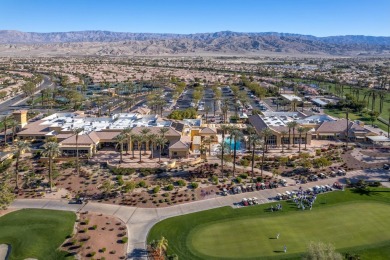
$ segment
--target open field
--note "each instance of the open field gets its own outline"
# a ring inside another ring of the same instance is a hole
[[[298,258],[305,252],[308,242],[313,241],[331,242],[339,252],[348,252],[359,253],[362,259],[387,259],[390,242],[390,235],[382,231],[390,229],[390,221],[387,217],[390,213],[390,189],[379,188],[365,191],[348,190],[344,192],[336,192],[320,195],[317,199],[312,211],[299,211],[294,204],[287,202],[282,202],[283,212],[270,212],[266,209],[271,205],[254,206],[240,209],[233,209],[229,207],[221,208],[173,218],[161,222],[154,226],[149,235],[148,241],[158,238],[162,235],[168,239],[170,247],[169,253],[176,253],[180,258],[191,259],[235,259],[284,258]],[[286,254],[282,251],[285,244],[288,250]],[[280,238],[274,239],[279,232]]]
[[[34,258],[39,259],[66,259],[66,253],[57,250],[64,241],[68,235],[72,234],[74,224],[77,216],[72,212],[49,210],[26,209],[24,210],[16,211],[8,214],[0,218],[0,244],[10,244],[12,248],[9,260],[18,259]]]

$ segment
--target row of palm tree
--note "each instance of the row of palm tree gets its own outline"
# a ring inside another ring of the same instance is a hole
[[[146,152],[148,142],[150,144],[150,148],[151,154],[150,158],[153,159],[154,149],[156,146],[159,147],[159,162],[161,162],[161,157],[165,146],[168,141],[165,137],[165,135],[170,129],[166,127],[159,128],[159,134],[155,134],[151,133],[151,128],[146,128],[142,129],[139,134],[133,133],[133,128],[127,127],[129,128],[124,129],[120,134],[116,136],[115,141],[117,143],[117,147],[120,151],[120,163],[124,162],[123,161],[123,155],[124,145],[126,142],[127,146],[126,152],[129,153],[131,147],[134,147],[133,144],[137,142],[139,153],[139,162],[142,162],[142,144],[145,143],[144,147]],[[132,150],[132,158],[136,158],[134,154],[135,150],[134,148]]]

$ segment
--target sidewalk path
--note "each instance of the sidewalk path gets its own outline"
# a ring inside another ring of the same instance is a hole
[[[345,177],[349,178],[365,176],[369,180],[371,175],[374,179],[389,174],[382,170],[357,170],[359,171],[348,172],[346,176],[320,180],[297,186],[280,187],[275,189],[270,189],[225,196],[218,196],[214,198],[184,204],[161,208],[142,208],[90,202],[84,205],[76,204],[69,204],[67,200],[33,199],[18,199],[9,207],[13,209],[35,208],[61,210],[74,211],[72,212],[83,211],[87,211],[116,216],[126,223],[128,231],[129,242],[128,243],[128,259],[147,259],[146,254],[146,241],[149,230],[158,222],[167,218],[216,208],[226,206],[234,206],[235,203],[240,202],[242,198],[257,197],[261,204],[272,202],[277,193],[283,193],[286,191],[298,190],[299,186],[305,189],[318,185],[331,185],[337,181],[343,182]]]

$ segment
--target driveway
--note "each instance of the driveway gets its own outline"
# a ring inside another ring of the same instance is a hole
[[[379,180],[387,182],[385,179],[389,172],[381,169],[373,170],[360,170],[348,172],[346,176],[320,180],[297,186],[293,185],[272,189],[243,193],[235,195],[222,196],[204,200],[162,208],[143,208],[115,205],[90,202],[84,205],[74,204],[68,204],[68,200],[32,199],[18,199],[9,207],[14,209],[29,208],[35,208],[61,210],[74,211],[72,212],[83,211],[87,211],[116,216],[127,224],[129,242],[128,243],[128,259],[147,259],[146,254],[146,241],[149,230],[158,222],[167,218],[201,211],[226,206],[238,207],[233,205],[241,200],[245,197],[257,197],[262,204],[272,202],[277,193],[283,193],[286,191],[298,190],[299,186],[305,189],[318,185],[331,185],[337,181],[344,182],[345,177],[350,178],[364,178],[370,180]]]

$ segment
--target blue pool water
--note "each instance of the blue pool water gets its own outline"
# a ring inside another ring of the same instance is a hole
[[[229,145],[230,147],[231,148],[229,149],[234,150],[234,140],[232,140],[231,147],[230,144],[230,137],[226,137],[228,138],[225,138],[225,142],[229,148]],[[236,144],[236,150],[241,150],[242,146],[241,140],[240,142],[239,140]]]

